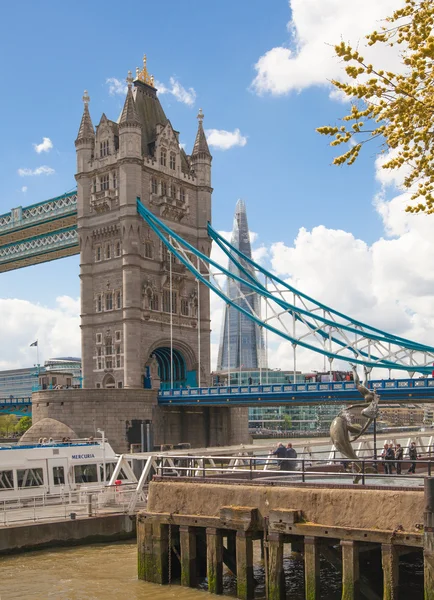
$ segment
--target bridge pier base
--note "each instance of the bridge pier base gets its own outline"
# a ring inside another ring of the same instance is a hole
[[[397,547],[391,544],[382,544],[382,556],[383,578],[383,600],[398,600],[399,578],[399,553]]]

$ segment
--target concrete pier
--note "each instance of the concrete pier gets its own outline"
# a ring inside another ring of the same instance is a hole
[[[157,560],[161,566],[166,558],[161,545],[155,548],[155,532],[147,523],[158,523],[161,531],[170,523],[179,528],[181,553],[181,584],[195,586],[199,570],[196,562],[198,541],[206,545],[207,568],[208,590],[216,595],[223,592],[223,573],[225,566],[237,576],[237,597],[241,600],[254,599],[253,550],[254,541],[264,540],[264,560],[267,600],[283,600],[286,596],[284,569],[284,544],[301,546],[304,554],[306,600],[320,600],[320,555],[342,570],[342,600],[358,600],[361,596],[378,600],[379,595],[372,586],[369,572],[362,573],[360,554],[369,552],[372,560],[381,560],[384,587],[383,600],[397,600],[399,580],[399,558],[401,554],[423,550],[425,562],[425,600],[434,600],[433,523],[434,492],[430,497],[432,482],[427,480],[424,494],[422,489],[383,489],[368,487],[328,485],[321,488],[310,484],[275,484],[271,486],[252,482],[235,484],[227,481],[198,480],[194,478],[155,478],[149,487],[148,510],[138,515],[139,578],[155,582],[141,565]],[[154,559],[148,560],[149,549],[144,538],[151,535],[153,539]]]

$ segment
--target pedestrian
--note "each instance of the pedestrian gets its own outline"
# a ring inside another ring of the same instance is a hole
[[[294,447],[293,449],[292,443],[288,443],[287,445],[286,452],[286,457],[290,459],[294,459],[297,458],[297,453],[295,449]],[[287,470],[292,471],[296,470],[297,463],[298,462],[294,460],[291,460],[287,461]]]
[[[392,474],[392,466],[393,466],[391,462],[394,458],[394,454],[393,449],[391,445],[390,446],[386,443],[384,446],[383,453],[382,451],[381,457],[384,462],[384,472],[389,475]]]
[[[402,461],[403,457],[403,449],[399,443],[397,443],[395,449],[395,460],[397,461],[395,464],[396,468],[396,472],[399,476],[400,475],[402,471],[402,463],[399,461]]]
[[[409,457],[411,461],[412,461],[409,470],[408,468],[408,473],[415,473],[416,467],[417,454],[417,450],[415,442],[411,442],[410,448],[409,451]]]
[[[395,457],[395,454],[392,443],[388,447],[386,455],[386,462],[388,462],[388,468],[389,474],[393,474],[393,469]]]
[[[279,460],[278,459],[278,464],[279,470],[285,470],[285,460],[281,460],[286,458],[286,450],[285,446],[281,443],[279,443],[279,444],[275,451],[272,452],[272,455],[277,457]]]

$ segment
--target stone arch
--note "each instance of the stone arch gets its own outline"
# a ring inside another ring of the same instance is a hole
[[[173,340],[173,387],[178,388],[190,386],[193,387],[197,385],[197,360],[194,352],[188,344],[177,340]],[[170,348],[170,340],[164,339],[150,347],[148,364],[154,357],[158,365],[158,377],[160,381],[160,388],[171,388],[171,376],[170,359],[171,355]],[[145,387],[151,387],[152,383],[149,379],[150,371],[149,366],[145,366]]]
[[[112,374],[108,373],[104,376],[102,384],[103,389],[104,388],[111,389],[115,388],[115,380]]]

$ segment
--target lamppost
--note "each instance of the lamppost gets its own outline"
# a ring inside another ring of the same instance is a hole
[[[102,436],[103,454],[103,473],[104,485],[106,485],[106,470],[105,443],[105,432],[102,430],[98,428],[97,431],[98,434],[99,432]]]

